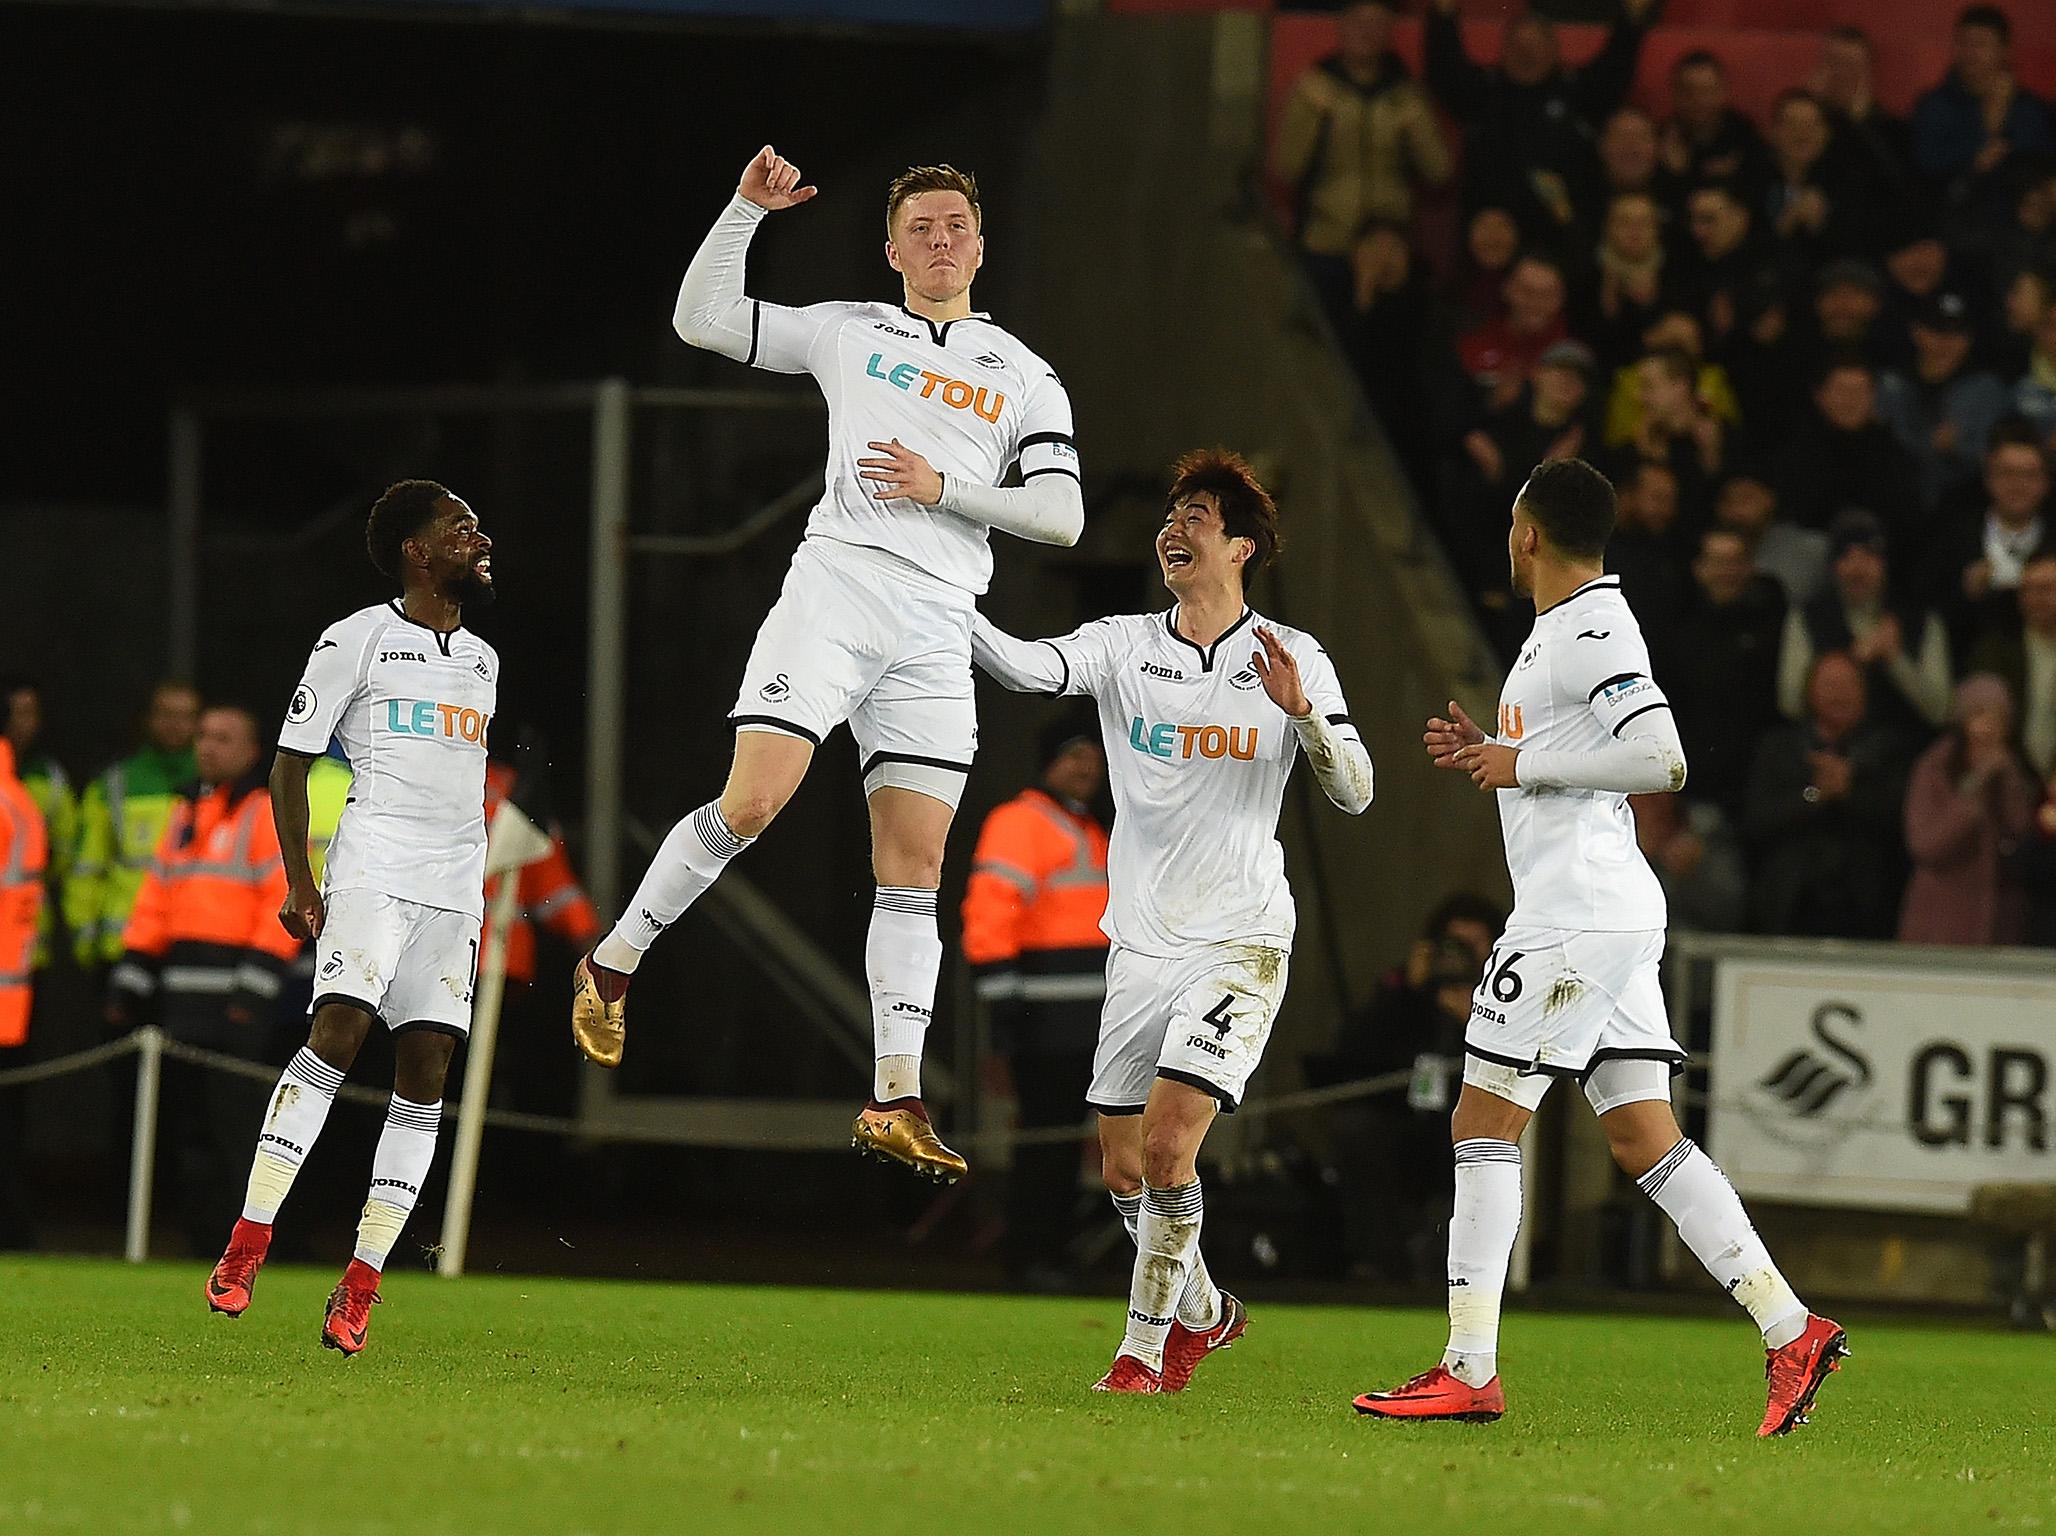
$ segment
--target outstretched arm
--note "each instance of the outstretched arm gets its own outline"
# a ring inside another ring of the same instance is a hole
[[[1000,630],[980,613],[974,613],[971,639],[974,663],[1006,688],[1018,692],[1033,692],[1054,695],[1068,692],[1072,674],[1066,658],[1053,642],[1022,640]]]

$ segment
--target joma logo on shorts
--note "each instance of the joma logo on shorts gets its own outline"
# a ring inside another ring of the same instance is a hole
[[[1188,1036],[1186,1044],[1189,1048],[1199,1050],[1218,1059],[1226,1060],[1229,1053],[1225,1048],[1213,1041],[1196,1035]]]
[[[1129,743],[1134,750],[1154,757],[1190,759],[1196,755],[1206,759],[1230,758],[1245,761],[1255,759],[1259,734],[1258,727],[1226,727],[1218,724],[1186,725],[1163,723],[1148,725],[1138,716],[1131,720]]]
[[[885,382],[903,391],[914,391],[916,380],[920,381],[919,395],[924,399],[939,397],[942,404],[951,409],[972,411],[984,421],[997,423],[1005,403],[1004,393],[927,370],[905,361],[883,368],[881,353],[872,353],[867,362],[867,375]]]

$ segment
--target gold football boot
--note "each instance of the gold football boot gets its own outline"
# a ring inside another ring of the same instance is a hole
[[[952,1185],[968,1171],[965,1159],[942,1142],[916,1101],[902,1100],[887,1109],[869,1104],[852,1123],[852,1147],[862,1155],[884,1162],[900,1164],[933,1181]]]
[[[619,976],[620,988],[611,1002],[604,996],[601,981],[594,975],[589,956],[580,960],[574,970],[574,992],[572,1002],[572,1032],[578,1048],[587,1059],[605,1068],[619,1067],[625,1046],[625,996],[627,977]],[[619,973],[608,972],[609,980]]]

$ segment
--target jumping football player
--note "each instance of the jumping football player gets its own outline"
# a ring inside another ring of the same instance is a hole
[[[985,255],[976,181],[948,165],[907,170],[886,194],[886,261],[903,279],[903,303],[835,302],[792,309],[749,299],[744,292],[745,253],[763,217],[813,198],[798,170],[767,146],[746,167],[739,188],[687,268],[673,320],[682,339],[759,369],[814,375],[830,405],[826,481],[780,595],[756,637],[731,718],[736,731],[733,765],[723,794],[674,826],[619,922],[574,973],[573,1031],[583,1053],[605,1067],[619,1064],[624,1044],[626,990],[644,952],[766,828],[795,793],[824,735],[846,720],[858,745],[870,814],[876,891],[865,956],[876,1045],[872,1097],[851,1128],[857,1150],[952,1183],[966,1166],[934,1133],[921,1100],[920,1065],[942,956],[935,911],[945,841],[976,747],[969,636],[974,599],[989,584],[991,528],[1050,545],[1075,544],[1084,513],[1069,401],[1053,371],[1016,338],[971,308],[970,287]],[[1017,465],[1023,484],[1000,485]]]
[[[1357,1397],[1359,1412],[1389,1418],[1498,1419],[1506,1406],[1495,1363],[1503,1287],[1522,1211],[1519,1137],[1556,1078],[1576,1079],[1598,1116],[1616,1161],[1676,1224],[1684,1243],[1759,1325],[1767,1352],[1768,1402],[1758,1435],[1782,1435],[1804,1421],[1817,1390],[1847,1350],[1842,1328],[1809,1312],[1777,1269],[1725,1175],[1679,1128],[1670,1105],[1670,1079],[1686,1055],[1671,1037],[1658,973],[1667,923],[1664,892],[1639,850],[1627,795],[1679,791],[1687,769],[1674,718],[1655,681],[1638,623],[1602,560],[1617,515],[1614,488],[1597,470],[1575,458],[1539,465],[1514,500],[1509,545],[1513,589],[1534,601],[1538,618],[1503,688],[1496,734],[1487,734],[1452,700],[1449,717],[1429,720],[1424,740],[1435,767],[1462,772],[1496,795],[1516,904],[1473,997],[1463,1084],[1452,1121],[1456,1182],[1448,1261],[1449,1342],[1441,1363],[1395,1390]]]
[[[1313,637],[1259,617],[1245,603],[1245,583],[1277,550],[1277,507],[1243,461],[1230,453],[1189,454],[1176,465],[1155,555],[1175,605],[1167,612],[1099,619],[1058,640],[1018,641],[979,618],[973,636],[977,664],[1011,690],[1090,696],[1098,703],[1117,813],[1109,855],[1107,992],[1088,1103],[1098,1114],[1104,1173],[1114,1204],[1137,1245],[1125,1335],[1112,1366],[1095,1390],[1140,1394],[1181,1391],[1207,1353],[1231,1344],[1247,1326],[1244,1305],[1213,1284],[1199,1250],[1203,1202],[1196,1157],[1216,1113],[1234,1112],[1260,1059],[1285,990],[1296,914],[1276,833],[1287,776],[1303,752],[1331,802],[1355,815],[1372,801],[1372,762],[1350,719],[1332,663]]]
[[[334,1097],[376,1019],[394,1036],[395,1077],[353,1257],[327,1303],[321,1342],[350,1356],[362,1349],[384,1266],[414,1205],[434,1155],[448,1063],[469,1028],[483,910],[487,733],[495,704],[500,661],[492,647],[463,626],[465,610],[486,606],[493,594],[489,540],[468,504],[433,481],[407,480],[388,488],[370,511],[366,540],[373,564],[400,585],[400,598],[361,610],[326,629],[316,642],[286,715],[269,786],[289,887],[280,920],[296,937],[317,942],[317,977],[309,1037],[280,1077],[262,1124],[242,1217],[206,1286],[210,1308],[235,1317],[247,1309],[279,1209],[325,1122]],[[308,772],[333,738],[339,741],[355,775],[317,888],[308,858]]]

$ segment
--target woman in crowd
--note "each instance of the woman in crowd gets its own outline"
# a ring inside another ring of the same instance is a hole
[[[1957,687],[1951,728],[1916,760],[1908,786],[1904,826],[1914,869],[1903,904],[1898,937],[1907,942],[1973,945],[2020,943],[2026,935],[2027,901],[2014,866],[2024,838],[2031,832],[2040,790],[2013,746],[2014,707],[2005,682],[1992,674],[1973,674]]]

